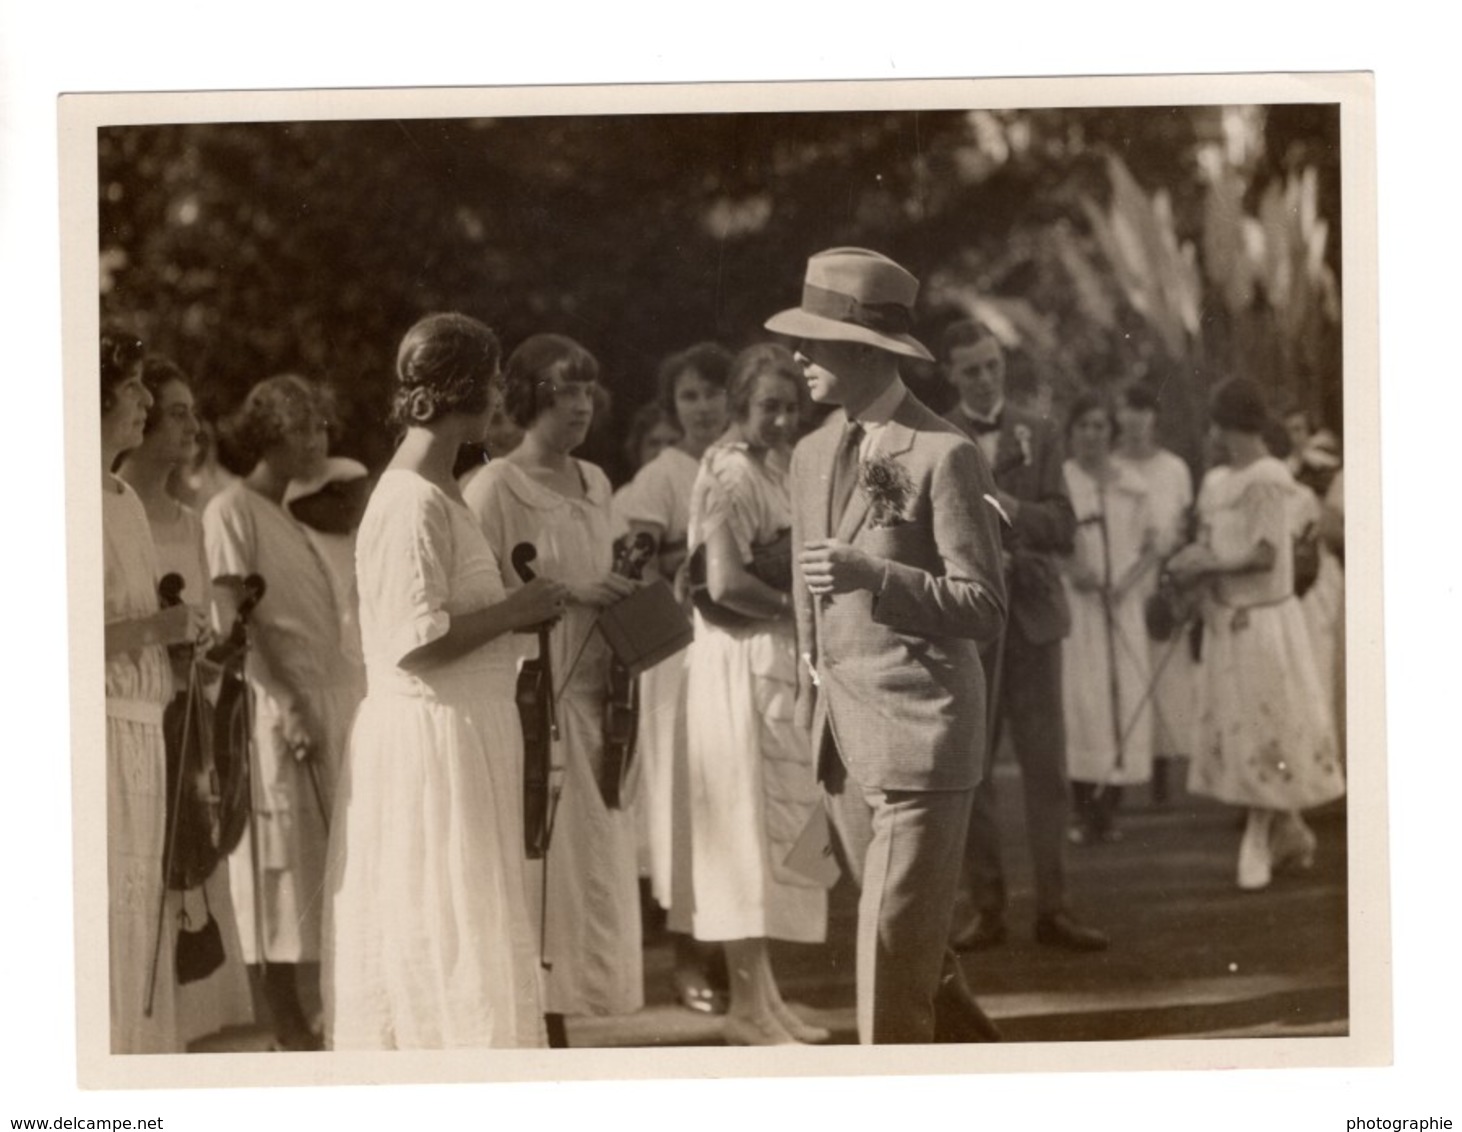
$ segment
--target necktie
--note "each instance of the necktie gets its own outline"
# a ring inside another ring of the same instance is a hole
[[[829,516],[829,535],[835,531],[850,498],[857,479],[860,446],[864,431],[863,426],[856,421],[849,421],[845,426],[835,458],[832,474]]]

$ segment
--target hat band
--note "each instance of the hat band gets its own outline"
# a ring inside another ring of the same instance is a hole
[[[807,313],[857,325],[877,332],[889,334],[908,334],[912,327],[912,316],[908,307],[899,303],[865,303],[853,296],[833,291],[808,283],[804,283],[801,307]]]

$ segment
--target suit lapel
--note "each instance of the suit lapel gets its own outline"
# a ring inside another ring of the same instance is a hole
[[[913,446],[916,432],[907,422],[907,416],[911,403],[911,396],[906,394],[895,410],[892,418],[879,432],[871,454],[897,460]],[[861,488],[855,488],[837,528],[835,537],[844,542],[851,542],[864,525],[871,507],[871,500]]]
[[[1018,442],[1013,434],[1016,425],[1012,423],[1008,411],[999,432],[993,471],[997,473],[996,478],[1003,482],[1014,476],[1022,465],[1023,459]]]
[[[832,468],[845,415],[837,409],[821,428],[803,442],[813,446],[806,464],[811,475],[806,492],[802,493],[805,537],[808,542],[828,538],[829,516],[832,486]]]

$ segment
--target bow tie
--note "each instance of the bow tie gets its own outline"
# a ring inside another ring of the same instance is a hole
[[[992,419],[979,418],[966,412],[965,416],[969,429],[977,436],[982,436],[1000,430],[1003,414],[998,414]]]

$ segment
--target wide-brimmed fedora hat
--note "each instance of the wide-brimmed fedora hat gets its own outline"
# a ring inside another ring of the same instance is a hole
[[[827,250],[813,255],[808,261],[800,306],[777,313],[765,322],[766,329],[794,338],[865,343],[899,355],[933,361],[930,351],[909,333],[920,281],[888,257],[866,249],[846,247]]]

